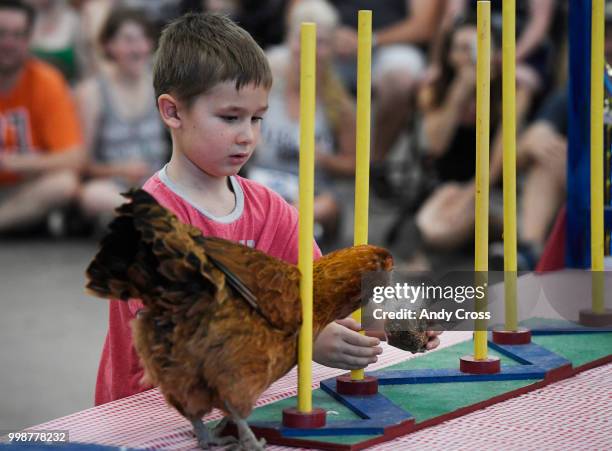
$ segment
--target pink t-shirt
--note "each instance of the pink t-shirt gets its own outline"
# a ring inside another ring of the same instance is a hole
[[[152,195],[160,204],[174,213],[182,221],[200,229],[205,236],[214,236],[236,241],[293,264],[297,264],[298,252],[298,215],[296,210],[275,193],[255,182],[239,177],[229,177],[236,199],[236,206],[233,212],[223,217],[216,217],[195,207],[168,178],[164,168],[146,182],[143,188]],[[130,323],[142,305],[138,300],[124,301],[110,300],[109,327],[103,349],[98,372],[94,404],[98,405],[138,393],[152,387],[142,386],[140,380],[144,374],[132,342]],[[314,247],[314,259],[319,258],[321,253],[315,242]]]

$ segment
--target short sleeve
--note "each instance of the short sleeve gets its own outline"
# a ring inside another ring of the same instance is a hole
[[[285,248],[281,258],[286,261],[296,264],[298,263],[299,249],[299,218],[296,209],[292,206],[286,204],[287,214],[281,216],[287,219],[285,223],[284,220],[281,226],[279,223],[278,233],[287,236]],[[313,259],[316,260],[321,257],[322,254],[320,249],[315,240],[313,238]]]
[[[140,310],[144,308],[144,305],[141,300],[137,299],[131,299],[129,300],[128,301],[128,308],[131,314],[135,317],[138,313]]]

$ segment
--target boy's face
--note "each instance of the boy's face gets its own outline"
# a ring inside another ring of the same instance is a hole
[[[236,91],[235,80],[218,84],[208,92],[199,96],[189,108],[179,106],[177,111],[181,121],[180,132],[176,136],[181,152],[201,170],[213,177],[235,175],[248,160],[260,139],[261,122],[268,105],[269,90],[261,86],[247,85]]]

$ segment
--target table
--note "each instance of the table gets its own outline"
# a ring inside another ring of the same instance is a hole
[[[375,450],[447,450],[459,449],[482,450],[570,449],[607,450],[612,449],[612,364],[607,364],[518,397],[371,448]],[[135,395],[28,428],[38,430],[68,430],[71,442],[82,442],[127,447],[178,450],[194,449],[196,445],[190,424],[172,408],[168,407],[157,388]],[[271,386],[258,401],[257,407],[297,394],[295,369]],[[367,369],[374,370],[411,358],[419,358],[383,344],[384,352],[378,362]],[[317,388],[319,381],[345,372],[313,364],[313,388]],[[445,332],[439,350],[470,338],[472,332]],[[295,450],[296,448],[269,446],[269,450]],[[205,419],[215,419],[221,416],[216,410]]]

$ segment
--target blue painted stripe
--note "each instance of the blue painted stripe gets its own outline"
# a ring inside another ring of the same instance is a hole
[[[418,384],[437,383],[468,382],[494,381],[543,379],[546,374],[546,370],[536,365],[519,365],[515,366],[502,366],[500,373],[490,374],[471,374],[462,372],[458,369],[419,369],[403,370],[383,371],[367,373],[368,376],[377,377],[380,385]]]
[[[370,419],[375,416],[385,418],[387,425],[392,425],[414,417],[411,414],[395,404],[383,395],[379,393],[374,395],[362,396],[350,396],[337,393],[336,385],[336,378],[331,378],[320,382],[320,388],[338,401],[350,409],[356,414],[365,419]]]
[[[307,429],[288,428],[283,426],[281,422],[276,421],[256,422],[250,423],[250,426],[276,429],[285,437],[343,435],[383,435],[386,427],[396,426],[415,419],[412,415],[396,405],[383,395],[379,394],[368,396],[345,396],[336,392],[336,381],[334,377],[321,382],[321,389],[329,394],[338,401],[349,408],[363,419],[331,421],[321,428]]]
[[[598,328],[579,326],[574,327],[562,328],[536,329],[532,329],[531,332],[532,336],[539,335],[545,336],[546,335],[575,334],[594,333],[607,333],[612,332],[612,327],[602,327]]]
[[[531,366],[529,364],[535,365],[547,371],[571,364],[570,361],[547,349],[534,343],[523,345],[501,345],[489,341],[489,346],[496,351],[516,360],[521,363],[524,363],[523,367]]]

